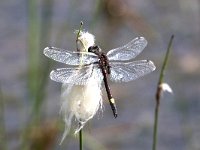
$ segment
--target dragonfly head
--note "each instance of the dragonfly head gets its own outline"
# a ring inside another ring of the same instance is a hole
[[[97,54],[100,52],[101,52],[101,50],[99,46],[91,46],[88,48],[88,52],[91,52]]]

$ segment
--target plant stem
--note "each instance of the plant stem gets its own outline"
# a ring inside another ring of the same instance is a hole
[[[154,126],[153,137],[153,141],[152,150],[156,150],[157,142],[157,137],[158,121],[159,111],[160,101],[162,90],[160,85],[163,83],[164,77],[164,72],[168,61],[169,55],[171,48],[172,42],[174,38],[174,35],[172,35],[169,42],[166,54],[164,60],[160,74],[158,83],[157,87],[156,98],[156,103],[154,117]]]
[[[157,135],[158,121],[159,108],[159,104],[157,101],[156,104],[154,116],[154,126],[153,139],[153,145],[152,150],[156,150],[157,142]]]
[[[79,150],[83,150],[83,142],[82,129],[79,131]],[[80,32],[82,31],[83,22],[81,20],[79,29],[77,33],[76,44],[77,44],[79,36],[80,36]],[[78,44],[77,47],[77,51],[81,51],[78,49]],[[81,64],[80,65],[81,67]],[[81,124],[80,125],[81,127]]]
[[[82,129],[79,131],[79,150],[83,150],[83,142]]]
[[[174,35],[172,35],[169,42],[167,49],[167,50],[164,61],[162,67],[160,75],[158,84],[161,84],[159,83],[163,82],[164,74],[165,69],[168,61],[169,55],[171,48],[174,37]]]
[[[4,99],[2,90],[1,89],[1,83],[0,86],[0,149],[7,150],[7,138],[6,133],[5,120],[4,115],[5,107],[4,102],[5,104],[5,99]]]
[[[30,99],[32,103],[32,107],[30,111],[30,115],[28,118],[27,124],[23,132],[22,131],[21,141],[22,139],[21,149],[29,149],[29,143],[28,137],[32,127],[35,126],[39,126],[41,121],[41,108],[44,101],[45,93],[45,88],[47,84],[50,65],[49,61],[45,61],[42,56],[41,53],[41,49],[43,49],[49,42],[49,40],[51,32],[50,33],[51,27],[51,20],[53,4],[53,0],[42,0],[41,3],[42,8],[41,9],[41,13],[38,13],[38,0],[29,0],[31,1],[27,1],[28,21],[28,36],[27,40],[28,54],[28,79],[27,77],[28,88],[27,90],[30,96]],[[41,19],[40,17],[39,15],[41,15]],[[45,65],[40,65],[43,64]]]
[[[50,61],[48,60],[43,59],[43,56],[39,55],[38,54],[39,63],[41,63],[44,65],[39,65],[38,63],[38,74],[39,78],[38,78],[34,81],[38,82],[38,86],[37,86],[35,98],[34,103],[32,109],[31,115],[33,116],[33,123],[35,124],[39,124],[41,119],[41,109],[43,102],[44,104],[45,92],[45,88],[48,82],[48,78],[50,69]],[[50,40],[51,34],[52,17],[53,9],[53,0],[42,0],[41,3],[42,8],[41,15],[41,20],[39,25],[40,31],[39,37],[38,38],[40,39],[38,44],[39,49],[42,49],[47,45],[48,45]],[[38,51],[41,52],[40,50]]]
[[[81,20],[80,25],[77,35],[76,42],[77,42],[79,35],[80,37],[80,33],[82,30],[83,22]]]

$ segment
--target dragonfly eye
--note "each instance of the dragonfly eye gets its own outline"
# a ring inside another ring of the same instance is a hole
[[[88,52],[93,52],[94,47],[93,49],[94,46],[91,46],[88,48]]]

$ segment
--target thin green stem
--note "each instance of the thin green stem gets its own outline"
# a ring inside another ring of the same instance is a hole
[[[159,83],[163,82],[164,74],[165,69],[168,61],[169,55],[171,48],[174,37],[174,35],[171,36],[171,37],[168,45],[166,54],[164,60],[161,70],[160,77],[159,78],[159,82],[157,83]]]
[[[39,57],[38,57],[40,52],[39,49],[39,19],[37,13],[37,1],[33,1],[33,0],[27,2],[28,12],[28,36],[27,40],[28,58],[28,86],[29,94],[33,97],[35,97],[37,88],[38,86],[38,82],[36,82],[38,77],[38,69]],[[34,98],[33,99],[34,101]]]
[[[83,137],[82,128],[79,133],[79,150],[83,150]]]
[[[31,114],[33,117],[33,123],[38,125],[41,119],[41,109],[42,105],[44,102],[45,92],[45,88],[48,82],[48,78],[50,69],[50,61],[45,59],[44,60],[42,55],[38,55],[39,63],[41,63],[45,65],[39,65],[38,63],[37,69],[38,67],[38,78],[34,81],[39,83],[38,84],[36,91],[35,100],[33,105]],[[41,19],[39,26],[41,31],[38,38],[40,39],[38,45],[39,43],[39,49],[43,49],[46,45],[48,45],[50,40],[51,34],[52,16],[53,4],[53,0],[42,0]],[[38,51],[41,53],[41,50]]]
[[[79,150],[83,150],[83,142],[82,129],[79,131]],[[82,31],[83,22],[81,20],[79,29],[77,33],[76,44],[77,44],[78,40],[78,39],[80,35],[81,30]],[[77,47],[77,51],[79,51],[78,46],[78,44]],[[81,42],[81,41],[80,40],[80,42]],[[80,126],[81,126],[81,125],[80,124]]]
[[[158,122],[159,108],[159,103],[156,103],[155,111],[154,116],[154,126],[153,139],[153,143],[152,150],[156,150],[157,142],[157,136]]]
[[[39,29],[40,31],[39,19],[38,14],[35,12],[38,12],[37,3],[39,1],[35,0],[29,0],[31,1],[27,1],[27,5],[28,23],[28,30],[27,43],[27,47],[28,53],[27,51],[28,61],[28,74],[27,83],[28,87],[27,90],[30,97],[31,102],[34,104],[37,91],[38,83],[38,71],[39,57],[38,57],[40,52],[39,49]],[[22,131],[21,140],[21,145],[20,149],[24,150],[28,149],[29,144],[27,139],[28,135],[29,132],[30,134],[30,130],[29,130],[31,127],[29,122],[31,122],[32,118],[33,117],[29,117],[28,123],[24,130]]]
[[[5,102],[1,88],[1,84],[0,86],[0,149],[7,150],[7,138],[6,133],[5,120],[4,116],[5,106],[4,104]]]
[[[156,103],[154,117],[154,126],[153,137],[153,141],[152,150],[156,150],[157,144],[157,139],[158,121],[159,111],[160,101],[162,90],[160,85],[161,85],[164,79],[164,72],[166,68],[166,66],[168,62],[169,55],[171,48],[172,42],[174,38],[174,35],[172,35],[169,42],[166,54],[164,60],[160,74],[158,83],[157,87],[156,98]]]
[[[80,32],[82,31],[83,22],[81,20],[80,25],[77,35],[76,41],[77,41],[79,36],[80,36]]]
[[[84,51],[82,50],[81,50],[79,44],[81,43],[85,50],[86,52],[87,50],[85,47],[84,42],[83,44],[82,40],[79,40],[80,34],[82,30],[83,23],[81,20],[80,24],[79,31],[78,29],[76,41],[77,51],[79,52],[80,51]],[[81,63],[80,65],[82,65]]]
[[[41,49],[42,49],[48,44],[51,32],[50,33],[51,27],[51,20],[53,4],[53,0],[42,0],[41,3],[42,4],[41,19],[38,12],[37,0],[29,0],[31,1],[27,1],[28,21],[28,36],[27,40],[28,54],[28,76],[27,80],[28,86],[28,92],[32,101],[30,116],[27,122],[27,125],[22,133],[21,140],[21,149],[25,149],[23,150],[29,149],[29,142],[28,137],[32,127],[35,126],[39,125],[41,121],[41,107],[44,101],[45,93],[44,91],[48,81],[48,77],[50,65],[49,61],[45,61],[42,56],[41,53]],[[45,65],[40,65],[41,63]]]

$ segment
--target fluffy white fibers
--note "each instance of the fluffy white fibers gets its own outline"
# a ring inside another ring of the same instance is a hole
[[[97,79],[97,75],[95,71],[93,71],[91,78],[89,78],[86,85],[73,85],[63,84],[62,88],[61,99],[61,112],[64,119],[65,125],[65,129],[61,143],[69,132],[73,118],[74,116],[77,123],[78,121],[77,126],[75,133],[79,132],[83,127],[87,121],[91,119],[95,115],[99,108],[102,108],[101,84],[101,80]]]
[[[87,121],[91,119],[95,115],[99,108],[102,108],[101,84],[101,78],[100,80],[96,71],[93,67],[93,65],[90,65],[90,67],[88,71],[92,73],[91,74],[86,83],[87,84],[81,85],[77,85],[73,84],[69,85],[64,83],[62,86],[61,97],[61,113],[63,117],[65,124],[65,129],[61,142],[61,144],[69,132],[74,118],[77,123],[77,127],[76,128],[75,133],[79,132],[83,127]],[[87,32],[83,32],[81,31],[77,41],[77,48],[81,51],[86,51],[90,46],[94,45],[94,36],[91,34]],[[81,71],[81,65],[83,64],[80,64],[80,70],[74,72],[71,76],[74,76],[80,72],[78,71]]]

